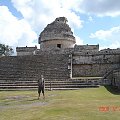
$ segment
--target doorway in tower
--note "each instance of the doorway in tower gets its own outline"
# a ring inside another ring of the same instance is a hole
[[[57,44],[57,47],[60,48],[61,48],[61,44]]]

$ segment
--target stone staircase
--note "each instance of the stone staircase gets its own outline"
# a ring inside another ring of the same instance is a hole
[[[42,55],[28,56],[24,56],[4,57],[0,58],[0,90],[4,90],[11,89],[9,90],[18,89],[36,89],[37,87],[37,80],[40,78],[41,74],[45,76],[44,77],[45,79],[49,79],[46,83],[46,88],[48,88],[49,82],[50,80],[61,79],[68,79],[69,77],[69,71],[67,67],[68,61],[68,55],[62,54],[55,55],[51,54],[40,54]]]
[[[26,90],[37,89],[37,80],[41,77],[39,76],[43,75],[45,79],[45,89],[49,90],[56,89],[76,89],[86,87],[98,87],[98,84],[96,84],[90,83],[84,80],[76,79],[70,79],[70,71],[68,68],[69,55],[67,54],[49,54],[45,53],[43,54],[32,56],[16,56],[4,57],[0,58],[0,90]]]
[[[45,82],[45,89],[48,90],[55,90],[70,89],[75,89],[84,88],[99,87],[99,84],[97,83],[92,83],[92,85],[90,81],[90,83],[85,81],[86,80],[75,80],[69,79],[65,80],[65,79],[63,80],[51,80],[53,81],[47,80]],[[11,80],[3,81],[1,79],[0,84],[0,90],[23,90],[21,89],[26,90],[37,89],[37,81],[30,80],[28,81],[29,80],[25,81],[27,80],[22,81],[24,80],[20,81],[20,80],[11,81],[13,80],[9,81]]]
[[[46,89],[52,90],[56,89],[55,90],[59,89],[57,90],[66,89],[75,89],[84,88],[99,87],[99,80],[92,80],[78,79],[63,79],[65,80],[60,79],[58,80],[53,80],[49,81],[51,80],[46,80],[45,82],[46,86]],[[95,82],[96,81],[98,82]]]

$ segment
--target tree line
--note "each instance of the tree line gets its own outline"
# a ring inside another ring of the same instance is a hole
[[[13,48],[8,45],[2,44],[0,42],[0,56],[9,56],[13,54],[14,53]]]

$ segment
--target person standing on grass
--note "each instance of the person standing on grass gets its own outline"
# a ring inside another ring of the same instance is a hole
[[[45,84],[45,83],[43,75],[41,75],[41,79],[38,80],[38,100],[40,97],[41,91],[43,95],[44,100],[45,98],[44,90]]]

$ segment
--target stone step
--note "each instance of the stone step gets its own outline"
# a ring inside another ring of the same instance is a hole
[[[37,80],[37,78],[35,78],[34,76],[32,77],[23,78],[25,77],[22,78],[18,77],[12,77],[4,78],[0,78],[0,82],[2,80],[8,81],[7,80],[11,81],[9,80],[13,81],[11,80],[15,81],[18,80],[24,80],[22,81],[26,80],[27,81],[32,80],[30,81],[35,80]]]
[[[33,76],[34,77],[28,77],[26,78],[22,77],[24,78],[16,77],[12,77],[4,78],[0,78],[0,81],[4,81],[2,80],[7,81],[32,81],[39,80],[37,78]],[[65,77],[60,77],[60,79],[68,79]],[[57,78],[51,78],[51,81],[55,79]]]
[[[52,81],[45,81],[45,85],[53,85],[51,86],[57,85],[55,86],[60,85],[72,85],[70,84],[75,85],[82,85],[86,84],[87,85],[96,84],[96,85],[100,82],[98,81],[84,81],[78,80],[80,81],[65,80],[56,80]],[[0,85],[6,85],[4,84],[9,85],[7,84],[11,85],[15,85],[16,84],[17,85],[24,84],[22,85],[26,84],[24,85],[28,84],[33,85],[31,84],[36,84],[37,86],[37,80],[31,80],[33,81],[29,80],[30,81],[22,80],[18,80],[14,81],[12,80],[8,80],[4,81],[6,80],[1,80],[0,83]]]
[[[76,86],[78,87],[71,86],[67,87],[63,87],[57,86],[59,87],[55,87],[49,88],[51,87],[45,87],[45,91],[47,88],[48,90],[55,89],[72,89],[70,88],[75,89],[82,88],[86,88],[95,87],[93,88],[98,87],[100,86],[98,85],[88,85],[90,86],[86,85],[87,86],[83,85],[85,86]],[[20,90],[24,89],[28,89],[26,88],[33,89],[38,89],[38,87],[36,86],[13,86],[15,87],[11,86],[2,86],[4,87],[0,87],[0,90],[8,89],[6,90],[13,89],[22,89]]]
[[[48,79],[50,80],[46,79],[45,80],[46,84],[47,82],[56,83],[67,82],[76,83],[80,82],[78,83],[84,83],[97,82],[101,80],[72,80],[68,78],[66,79],[67,78],[63,78],[61,79]],[[9,78],[3,79],[0,80],[0,82],[11,82],[9,81],[14,82],[31,82],[36,81],[37,83],[38,79],[34,77],[32,77],[28,79],[22,78],[11,80]]]
[[[92,84],[97,85],[99,84],[95,84],[93,83],[94,84],[84,83],[58,83],[60,84],[55,83],[49,84],[51,83],[46,83],[45,86],[69,86],[73,85],[73,86],[86,85],[94,85]],[[22,82],[24,83],[0,83],[0,86],[24,86],[29,85],[27,86],[31,85],[30,86],[36,85],[37,86],[38,85],[36,81],[36,83],[28,83]]]
[[[6,72],[9,73],[20,73],[18,72],[23,73],[36,73],[37,70],[42,70],[42,67],[41,69],[37,68],[39,69],[33,68],[35,69],[31,68],[33,69],[9,69],[5,68],[1,70],[0,71],[1,74],[5,74]],[[64,68],[60,68],[58,69],[51,69],[53,70],[49,69],[46,69],[45,73],[47,74],[54,73],[52,74],[56,73],[61,72],[61,73],[68,72],[68,69]]]
[[[50,88],[48,89],[59,88],[78,88],[91,87],[99,87],[99,85],[78,85],[80,86],[76,85],[77,86],[73,85],[68,85],[64,86],[55,86],[51,87],[47,86],[44,88],[46,89]],[[18,85],[20,86],[0,86],[0,89],[8,89],[21,88],[38,88],[38,86],[22,86]]]

